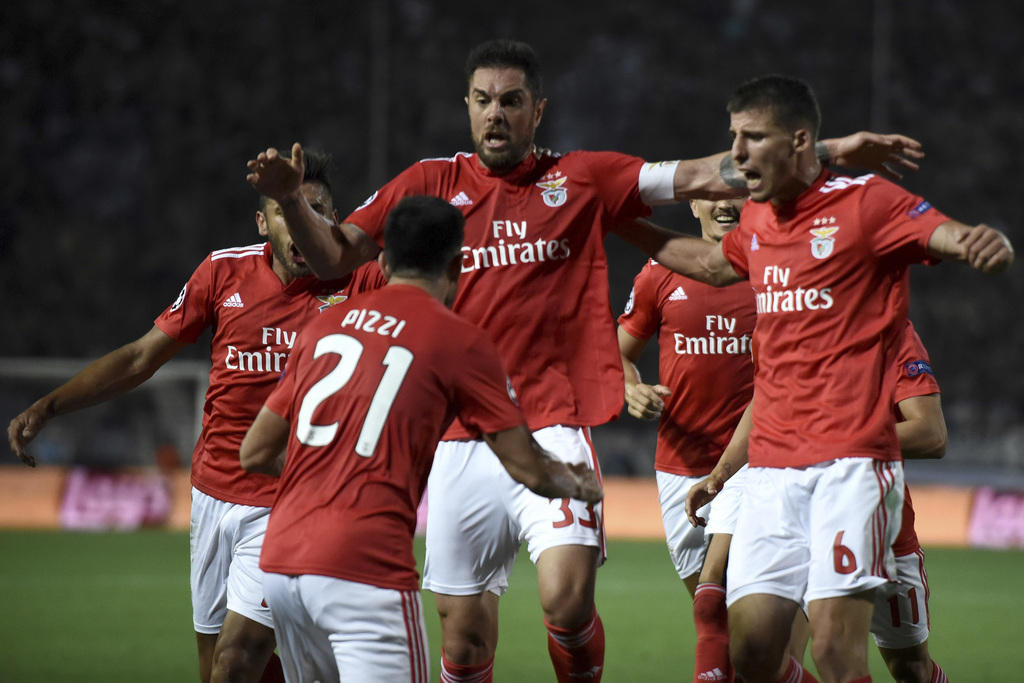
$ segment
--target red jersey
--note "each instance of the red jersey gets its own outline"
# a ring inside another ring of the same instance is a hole
[[[656,470],[684,476],[704,476],[711,472],[728,443],[753,393],[753,371],[750,346],[756,317],[754,293],[746,282],[723,288],[716,288],[681,276],[650,260],[635,278],[632,292],[624,314],[617,320],[624,330],[638,339],[649,339],[657,333],[659,348],[659,382],[671,388],[659,425],[655,465]]]
[[[212,326],[211,367],[203,414],[201,433],[193,453],[190,483],[202,492],[225,502],[264,507],[272,504],[278,479],[245,471],[240,468],[238,452],[242,440],[263,403],[279,379],[298,332],[308,322],[355,292],[383,286],[384,278],[375,262],[367,264],[344,279],[322,282],[311,276],[300,278],[285,286],[272,268],[272,252],[269,243],[214,251],[200,264],[182,290],[176,301],[155,320],[156,326],[175,340],[194,344],[205,329]]]
[[[898,422],[904,419],[899,412],[898,403],[906,399],[940,393],[939,386],[933,374],[928,354],[924,346],[909,320],[908,320],[898,348],[896,368],[896,387],[893,401]],[[920,547],[914,527],[915,517],[909,490],[905,485],[905,496],[900,531],[893,545],[894,555],[902,556],[914,553]]]
[[[777,208],[770,203],[745,203],[738,228],[723,236],[723,252],[738,274],[748,278],[755,289],[758,316],[753,343],[756,406],[749,444],[750,466],[799,467],[843,457],[868,457],[884,461],[900,458],[891,406],[877,397],[894,395],[893,347],[906,322],[906,312],[888,304],[889,291],[906,275],[908,264],[930,261],[926,246],[934,229],[948,219],[924,200],[873,174],[851,179],[826,171],[792,203]]]
[[[346,219],[381,244],[386,215],[403,196],[423,194],[441,197],[460,209],[466,218],[462,276],[453,310],[488,332],[508,369],[531,431],[555,424],[594,426],[615,418],[622,408],[623,380],[611,310],[604,239],[611,227],[651,213],[641,197],[640,178],[643,160],[611,152],[574,152],[563,155],[532,155],[507,175],[495,175],[481,165],[476,155],[461,154],[449,159],[427,159],[411,166],[376,193]],[[445,439],[476,436],[456,423]]]
[[[413,548],[417,506],[424,490],[437,442],[456,415],[470,428],[489,434],[525,424],[523,416],[511,397],[508,381],[492,342],[483,331],[454,314],[419,287],[394,285],[366,294],[310,322],[300,335],[282,380],[266,402],[266,407],[291,422],[286,462],[263,545],[260,565],[265,571],[291,575],[316,574],[400,590],[418,589]]]

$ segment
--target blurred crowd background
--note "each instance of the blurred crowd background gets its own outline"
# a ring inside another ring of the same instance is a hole
[[[887,0],[809,3],[796,0],[520,2],[470,5],[426,0],[376,0],[368,3],[160,0],[146,2],[36,0],[0,6],[0,205],[0,359],[93,358],[144,334],[209,250],[259,242],[254,219],[258,197],[245,181],[245,163],[262,149],[299,142],[334,154],[334,200],[342,218],[385,181],[416,160],[470,150],[463,67],[467,51],[482,40],[505,36],[531,42],[543,60],[549,101],[537,142],[553,150],[617,150],[653,160],[699,157],[729,148],[725,102],[739,83],[770,71],[798,75],[813,85],[822,106],[824,138],[866,129],[909,134],[923,142],[928,158],[903,184],[955,218],[994,225],[1024,246],[1019,210],[1024,121],[1024,4],[997,0]],[[1024,262],[992,279],[955,266],[913,269],[911,316],[928,348],[941,386],[951,440],[947,460],[921,469],[949,477],[994,476],[1004,484],[1024,479]],[[153,457],[163,441],[178,442],[186,465],[193,436],[187,389],[184,398],[134,399],[90,420],[90,442],[71,434],[49,460],[57,462]],[[605,472],[649,474],[653,460],[654,426],[625,416],[597,433]],[[612,313],[620,313],[643,258],[611,237]],[[3,423],[48,389],[45,382],[16,380],[0,375]],[[698,226],[686,206],[656,209],[655,220],[669,227],[696,233]],[[649,380],[656,376],[656,347],[652,342],[640,368]],[[198,343],[182,357],[202,361],[208,349]],[[133,413],[144,409],[159,416],[159,427]],[[151,434],[143,450],[136,439]]]

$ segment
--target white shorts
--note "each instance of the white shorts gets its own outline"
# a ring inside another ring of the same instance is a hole
[[[746,480],[748,475],[748,465],[744,464],[726,483],[710,505],[710,511],[704,533],[709,537],[715,534],[727,534],[732,535],[735,531]]]
[[[822,599],[850,595],[878,587],[897,577],[891,546],[899,530],[904,485],[902,463],[877,461],[867,458],[843,458],[802,468],[750,467],[731,548],[727,577],[727,605],[731,605],[746,595],[767,594],[789,599],[800,605]]]
[[[896,557],[898,583],[889,584],[875,592],[875,608],[871,629],[876,645],[888,649],[903,649],[918,645],[929,639],[930,619],[928,606],[929,590],[924,561],[924,552],[919,548],[915,553]]]
[[[193,487],[190,526],[191,582],[194,628],[197,633],[214,634],[219,632],[229,610],[271,628],[273,624],[269,608],[264,605],[262,582],[264,574],[258,565],[262,544],[266,531],[270,508],[247,506],[225,502],[205,494]]]
[[[685,579],[698,573],[703,564],[706,551],[705,536],[706,532],[705,527],[695,527],[690,524],[685,512],[685,501],[691,487],[706,478],[680,475],[656,471],[656,478],[669,555],[680,578]],[[697,512],[700,516],[707,518],[712,507],[717,504],[717,499]]]
[[[430,679],[427,635],[419,591],[401,591],[317,575],[288,576],[268,572],[264,580],[266,598],[273,611],[276,623],[275,634],[286,680],[290,683],[336,682],[355,683],[428,683]]]
[[[484,441],[442,441],[438,447],[428,482],[428,503],[423,588],[437,593],[459,596],[481,594],[487,590],[501,596],[508,587],[508,578],[521,543],[525,541],[534,564],[545,549],[567,545],[600,547],[602,562],[605,555],[602,504],[591,505],[575,499],[550,499],[536,495],[512,479]],[[552,426],[534,432],[534,438],[558,459],[568,463],[585,463],[599,472],[588,428]]]

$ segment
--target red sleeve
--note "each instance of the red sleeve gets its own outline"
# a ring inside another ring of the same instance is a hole
[[[906,399],[921,396],[940,393],[939,386],[934,376],[927,351],[909,320],[900,341],[900,345],[896,365],[897,378],[893,401],[895,405]]]
[[[654,278],[653,261],[649,260],[634,279],[633,287],[624,312],[618,319],[618,323],[627,333],[639,339],[646,340],[655,335],[660,327],[661,317],[657,299],[657,288],[653,282]]]
[[[640,158],[613,152],[592,152],[586,154],[585,159],[598,195],[604,202],[605,210],[610,220],[601,222],[606,235],[615,226],[635,218],[651,216],[652,211],[641,199],[639,184],[640,172],[645,162]]]
[[[494,344],[482,330],[478,330],[475,337],[458,357],[459,369],[454,393],[457,398],[457,416],[465,427],[485,434],[506,430],[525,424],[525,419],[515,400],[511,382],[503,367]]]
[[[213,285],[212,280],[212,262],[209,255],[197,268],[189,280],[182,289],[176,301],[161,314],[153,323],[166,334],[177,341],[188,343],[195,343],[203,331],[212,324],[214,307],[211,305]]]
[[[927,253],[928,242],[935,228],[950,219],[925,200],[882,178],[875,177],[869,180],[860,196],[861,200],[860,209],[863,225],[876,227],[870,234],[871,249],[878,256],[897,255],[908,263],[933,263],[938,262]]]
[[[421,194],[430,194],[426,189],[423,167],[420,162],[412,165],[373,194],[359,207],[350,214],[343,222],[353,224],[360,228],[379,245],[383,247],[383,232],[388,213],[401,199],[407,196]]]
[[[723,254],[734,270],[743,279],[749,279],[748,248],[754,235],[746,229],[741,215],[741,219],[739,224],[734,230],[730,231],[723,236],[721,243]],[[754,222],[748,219],[747,224],[749,225]]]
[[[353,272],[352,280],[349,285],[349,291],[350,295],[354,295],[363,292],[379,289],[385,285],[387,281],[384,276],[377,262],[371,261],[361,266]]]

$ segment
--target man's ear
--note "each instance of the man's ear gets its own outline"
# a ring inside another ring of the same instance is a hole
[[[813,148],[812,136],[807,129],[802,128],[794,131],[792,142],[794,152],[799,153],[803,152],[809,147]]]
[[[382,273],[386,280],[390,280],[391,276],[391,271],[390,266],[387,261],[384,250],[382,250],[377,257],[377,261],[380,269]]]
[[[256,211],[256,222],[258,226],[259,234],[264,237],[267,237],[269,233],[267,226],[266,215],[261,211]]]

